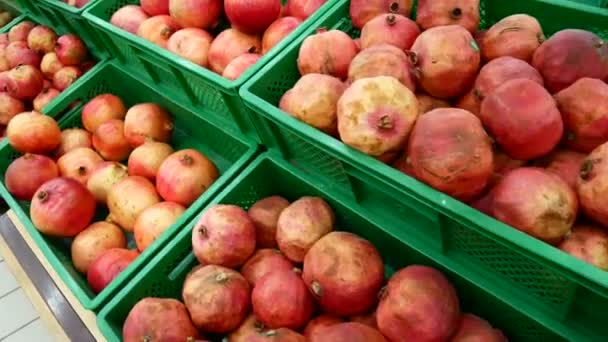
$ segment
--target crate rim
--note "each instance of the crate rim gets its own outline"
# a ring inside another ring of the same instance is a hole
[[[36,0],[39,1],[44,2],[51,6],[61,9],[61,10],[69,12],[73,14],[83,14],[87,9],[92,7],[93,6],[98,2],[102,1],[104,0],[92,0],[88,2],[84,7],[78,8],[74,6],[69,5],[66,3],[62,1],[58,0]]]

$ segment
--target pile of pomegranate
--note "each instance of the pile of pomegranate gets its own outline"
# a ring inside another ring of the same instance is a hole
[[[236,205],[220,204],[206,209],[192,228],[192,251],[200,263],[186,276],[182,291],[182,300],[149,297],[141,299],[131,310],[123,325],[124,342],[133,342],[148,339],[155,341],[175,340],[180,341],[200,340],[212,334],[223,334],[230,342],[260,341],[305,342],[363,341],[368,342],[401,341],[464,341],[507,342],[505,336],[483,319],[469,313],[461,313],[458,295],[453,285],[439,270],[424,265],[411,265],[397,271],[385,282],[384,264],[380,253],[372,243],[353,233],[335,230],[335,215],[330,205],[320,197],[302,197],[291,203],[280,195],[260,199],[246,211]]]
[[[604,270],[608,268],[608,155],[608,43],[592,32],[579,29],[564,29],[546,38],[538,19],[526,14],[515,14],[504,18],[485,30],[480,30],[479,0],[418,1],[415,21],[410,19],[413,1],[353,0],[349,4],[352,24],[362,32],[355,40],[342,31],[321,29],[304,39],[299,49],[297,64],[301,77],[282,97],[278,105],[284,112],[401,171],[527,234],[557,247]]]
[[[236,80],[247,70],[328,0],[288,0],[283,8],[281,0],[140,0],[140,5],[127,5],[117,10],[109,20],[113,25],[137,35],[194,63],[210,70],[230,80]],[[218,33],[214,38],[213,34],[225,13],[231,27]]]
[[[35,111],[19,113],[8,123],[7,138],[11,146],[23,155],[12,162],[6,170],[4,181],[7,189],[17,200],[30,201],[30,217],[35,227],[46,236],[71,239],[71,256],[75,269],[85,275],[93,292],[98,294],[125,268],[178,220],[186,210],[219,177],[219,171],[211,160],[195,149],[174,150],[170,143],[174,129],[171,115],[157,103],[141,103],[128,108],[118,96],[107,93],[93,97],[82,109],[81,119],[83,128],[69,128],[61,130],[54,119]],[[137,249],[129,250],[126,234],[132,235]],[[110,212],[105,221],[94,221],[106,212]]]
[[[95,62],[91,60],[86,47],[79,37],[73,34],[57,35],[50,27],[39,25],[29,21],[22,21],[14,26],[6,33],[0,34],[0,134],[4,136],[6,126],[14,116],[22,112],[32,110],[40,112],[43,108],[80,77],[84,73],[94,66]]]

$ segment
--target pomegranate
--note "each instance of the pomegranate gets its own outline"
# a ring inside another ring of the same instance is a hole
[[[303,75],[311,73],[317,73],[330,75],[342,79],[346,79],[348,75],[348,69],[351,62],[358,53],[357,47],[353,40],[344,32],[337,30],[333,30],[327,31],[323,29],[319,29],[317,33],[306,38],[301,45],[297,61],[299,72]]]
[[[400,49],[392,45],[386,44],[379,44],[365,49],[358,54],[351,62],[348,73],[348,81],[353,82],[360,79],[381,76],[391,76],[398,79],[404,85],[414,93],[416,86],[414,77],[410,70],[410,62],[406,54]]]
[[[98,203],[106,204],[108,194],[113,186],[128,176],[127,170],[125,166],[116,162],[98,162],[92,170],[86,184],[87,188],[94,196]]]
[[[381,287],[384,280],[384,267],[380,255],[374,246],[368,241],[349,232],[331,232],[319,240],[311,247],[304,260],[303,279],[316,298],[321,307],[325,312],[343,316],[362,314],[369,311],[377,302],[377,294]]]
[[[407,150],[407,149],[403,151],[396,161],[391,164],[393,167],[405,174],[411,177],[416,178],[416,176],[413,167],[411,163],[411,160],[408,155]]]
[[[31,112],[23,112],[13,117],[8,124],[6,130],[6,134],[10,145],[19,152],[24,153],[45,154],[54,150],[61,143],[61,132],[57,123],[53,118],[43,115],[38,112],[33,111]]]
[[[143,10],[150,16],[167,15],[169,14],[169,0],[140,0],[140,5]]]
[[[127,240],[122,230],[117,226],[108,222],[101,221],[93,223],[75,237],[71,245],[71,252],[72,262],[76,270],[82,273],[86,274],[93,261],[106,250],[114,248],[127,248]]]
[[[75,236],[87,227],[91,221],[95,213],[95,201],[91,193],[81,184],[75,180],[63,177],[57,177],[46,182],[39,187],[32,198],[30,209],[30,215],[32,222],[37,229],[44,234],[59,237],[71,237]]]
[[[282,9],[281,0],[224,0],[225,12],[233,28],[245,33],[254,34],[263,33],[279,16]]]
[[[148,14],[144,11],[142,7],[135,5],[126,5],[117,10],[110,18],[110,23],[118,27],[131,33],[136,34],[142,22],[149,18]]]
[[[279,248],[291,261],[301,263],[304,259],[306,254],[313,245],[320,239],[334,229],[335,217],[333,210],[322,198],[305,196],[292,203],[280,213],[277,224],[276,240]]]
[[[504,56],[509,56],[530,62],[534,53],[543,42],[545,37],[541,26],[537,19],[526,14],[515,14],[506,17],[500,20],[486,31],[479,40],[482,53],[483,59],[487,61]]]
[[[304,336],[309,340],[311,339],[313,335],[318,334],[326,327],[327,327],[345,322],[341,317],[329,314],[323,314],[316,317],[309,321],[303,331]]]
[[[256,333],[250,336],[246,340],[246,342],[307,342],[307,339],[302,335],[288,328],[278,328],[280,329],[264,330]]]
[[[172,202],[161,202],[145,209],[137,218],[134,225],[134,237],[138,250],[142,252],[150,246],[155,241],[178,220],[186,210],[186,208],[179,204]]]
[[[373,311],[372,313],[363,314],[363,315],[352,316],[348,319],[352,322],[360,323],[368,326],[375,329],[378,329],[377,325],[376,312],[377,311]]]
[[[12,68],[16,67],[20,65],[30,65],[34,67],[38,67],[41,62],[41,58],[39,54],[35,51],[29,48],[26,42],[21,41],[17,41],[9,44],[5,49],[4,56],[9,64],[10,67]]]
[[[472,314],[463,314],[460,319],[459,326],[455,335],[451,339],[452,342],[473,342],[477,341],[482,342],[506,342],[508,341],[501,331],[492,327],[487,321]]]
[[[599,37],[592,32],[576,29],[565,29],[554,34],[535,51],[532,60],[532,65],[542,74],[547,88],[550,92],[555,93],[567,88],[579,79],[585,77],[603,79],[608,78],[608,45]]]
[[[66,129],[61,132],[61,143],[57,148],[55,152],[55,156],[60,157],[66,153],[79,147],[92,148],[92,141],[91,134],[84,129],[76,128],[72,128],[70,129]]]
[[[251,313],[241,324],[238,328],[229,334],[227,339],[231,342],[247,342],[253,336],[266,330],[263,324],[257,320],[257,318]]]
[[[48,53],[54,51],[57,40],[57,35],[51,28],[42,25],[38,25],[31,30],[28,34],[27,39],[27,43],[30,49],[35,51],[39,53]]]
[[[130,175],[142,176],[154,182],[159,169],[162,164],[174,151],[172,147],[165,143],[150,141],[135,148],[130,155],[128,161],[128,171]]]
[[[208,54],[213,38],[209,33],[201,29],[195,28],[185,28],[174,33],[169,39],[167,45],[167,49],[172,52],[200,66],[207,67],[208,63]]]
[[[246,280],[236,271],[218,265],[207,265],[193,270],[187,277],[184,283],[182,294],[186,306],[196,327],[205,331],[223,333],[236,329],[247,316],[250,308],[250,287]]]
[[[55,51],[57,55],[58,60],[64,65],[69,66],[73,66],[78,65],[85,61],[87,55],[87,51],[86,47],[82,41],[79,37],[73,34],[67,34],[59,37],[56,42]]]
[[[377,321],[379,329],[385,337],[391,340],[446,341],[455,333],[458,327],[460,316],[459,302],[456,291],[452,285],[442,273],[430,267],[415,265],[411,265],[397,272],[389,280],[387,286],[383,289],[377,311]]]
[[[122,120],[112,119],[100,125],[92,136],[92,143],[94,147],[105,160],[112,161],[120,161],[125,160],[128,158],[131,151],[131,147],[126,139],[124,135],[124,123]]]
[[[271,196],[262,199],[254,203],[248,211],[248,214],[256,227],[256,246],[259,248],[276,248],[277,246],[276,237],[277,225],[279,217],[282,211],[289,206],[289,201],[280,196]]]
[[[537,162],[537,166],[543,167],[547,170],[561,177],[572,189],[576,189],[576,187],[580,170],[587,155],[585,154],[569,150],[557,149],[546,157],[541,159]]]
[[[294,117],[326,133],[333,135],[337,132],[337,103],[346,88],[345,84],[339,79],[328,75],[314,73],[310,73],[303,76],[297,81],[293,88],[287,91],[281,99],[279,105],[280,109]]]
[[[40,71],[36,68],[30,65],[19,65],[8,72],[4,76],[0,76],[0,88],[13,97],[22,100],[32,100],[43,90],[43,77]]]
[[[258,249],[247,261],[241,268],[241,274],[245,277],[252,287],[264,276],[270,273],[286,270],[290,271],[293,269],[293,265],[290,260],[285,257],[278,249]]]
[[[543,169],[532,167],[523,167],[512,171],[506,174],[493,190],[493,212],[495,218],[547,243],[555,244],[560,242],[564,236],[568,233],[576,218],[578,206],[577,196],[567,183],[558,176]],[[531,199],[528,201],[521,201],[522,198]]]
[[[438,26],[451,25],[459,25],[463,27],[467,30],[472,33],[476,32],[480,22],[479,0],[446,0],[442,1],[420,0],[417,5],[416,21],[423,30]]]
[[[223,74],[225,68],[236,58],[247,53],[259,53],[261,50],[261,39],[255,35],[249,35],[236,30],[237,29],[228,29],[221,32],[213,41],[210,47],[208,57],[211,70],[219,74]]]
[[[363,324],[352,322],[346,322],[344,323],[334,324],[323,329],[321,333],[314,334],[310,338],[310,342],[326,342],[341,341],[364,342],[388,342],[386,338],[377,330]]]
[[[197,329],[193,324],[189,314],[184,304],[179,301],[174,299],[154,298],[149,297],[141,300],[129,311],[122,328],[122,339],[126,342],[140,342],[148,339],[151,341],[193,341],[200,337]]]
[[[417,93],[416,96],[418,103],[419,115],[421,115],[435,109],[442,108],[447,108],[451,107],[448,101],[435,98],[427,94]]]
[[[376,157],[382,157],[388,154],[395,154],[402,149],[418,115],[418,103],[412,91],[402,84],[395,78],[387,76],[379,76],[371,78],[365,78],[354,82],[344,93],[338,102],[337,113],[339,134],[342,141],[346,144],[369,155]]]
[[[23,21],[11,27],[11,28],[8,32],[8,36],[9,42],[22,41],[27,41],[27,37],[29,32],[37,25],[29,21]]]
[[[433,27],[420,34],[411,48],[419,77],[419,85],[429,94],[435,97],[445,99],[463,95],[473,82],[480,66],[480,55],[478,46],[470,33],[460,25],[449,25]]]
[[[577,187],[580,203],[582,210],[588,217],[605,226],[608,226],[608,205],[606,207],[605,192],[603,184],[608,184],[608,144],[604,143],[590,153],[584,161],[580,170]]]
[[[360,29],[364,27],[366,23],[381,14],[386,13],[391,13],[403,15],[405,17],[409,17],[413,6],[414,0],[351,0],[350,3],[349,13],[354,27]]]
[[[87,281],[91,289],[95,293],[99,293],[105,289],[115,278],[135,260],[140,255],[137,251],[120,248],[112,248],[104,251],[96,257],[90,265],[87,274]]]
[[[64,177],[69,177],[77,180],[84,185],[86,185],[91,174],[97,165],[103,161],[99,154],[90,148],[81,147],[72,150],[66,153],[58,159],[57,163],[60,173]]]
[[[264,33],[262,40],[262,54],[266,54],[275,46],[286,37],[301,24],[303,19],[299,19],[298,17],[294,16],[289,16],[280,18],[275,21],[268,27]],[[327,1],[325,0],[321,0],[322,2]]]
[[[409,50],[416,39],[421,33],[420,29],[416,23],[410,19],[401,15],[392,13],[390,14],[382,14],[370,20],[361,30],[361,46],[364,50],[376,44],[391,44],[402,50]]]
[[[210,264],[219,265],[232,268],[237,267],[245,263],[254,252],[255,248],[255,226],[245,211],[238,206],[230,205],[215,205],[205,211],[193,228],[192,235],[192,246],[194,254],[201,264],[205,265]]]
[[[588,153],[592,151],[603,143],[608,141],[608,113],[604,113],[608,108],[608,86],[603,80],[588,78],[581,78],[568,87],[553,95],[556,101],[563,118],[566,134],[566,144],[570,147],[578,151]]]
[[[44,55],[40,63],[40,69],[44,76],[48,79],[52,80],[55,73],[65,66],[59,61],[55,52],[49,52]]]
[[[155,141],[164,142],[168,142],[171,138],[174,127],[169,113],[163,108],[157,104],[153,103],[142,103],[131,107],[126,113],[124,120],[124,135],[131,146],[135,148],[143,144],[150,139]]]
[[[62,91],[66,89],[73,84],[76,80],[82,76],[82,70],[75,66],[65,66],[58,70],[53,76],[53,87],[60,91]]]
[[[25,111],[25,107],[24,102],[20,100],[15,98],[4,92],[0,92],[0,125],[7,125],[13,117]]]
[[[497,184],[507,173],[518,168],[522,167],[526,165],[526,161],[518,160],[510,158],[509,156],[500,151],[495,150],[494,155],[494,173],[490,182],[490,185],[493,186]]]
[[[478,106],[481,107],[481,101],[496,90],[496,89],[509,80],[518,79],[527,79],[535,82],[542,86],[544,83],[542,77],[539,72],[526,62],[516,58],[508,56],[504,56],[493,59],[481,68],[474,85],[473,94]]]
[[[483,213],[488,216],[493,217],[493,196],[492,191],[493,189],[490,184],[490,189],[482,195],[473,201],[469,202],[469,205],[473,208]]]
[[[408,152],[416,177],[430,186],[462,201],[469,201],[480,195],[483,190],[489,182],[493,173],[493,157],[492,144],[479,119],[471,113],[461,109],[451,108],[440,108],[427,113],[421,116],[416,123],[409,140]]]
[[[86,103],[82,110],[82,122],[85,129],[93,134],[100,125],[112,119],[117,119],[124,120],[127,110],[122,100],[118,97],[109,93],[105,93],[95,97]]]
[[[222,76],[230,80],[236,80],[260,59],[263,55],[252,53],[247,53],[233,59],[226,67],[223,72]]]
[[[323,5],[328,1],[326,0],[287,0],[285,7],[285,12],[287,13],[287,17],[291,16],[299,19],[302,21],[306,20],[309,17],[314,13]]]
[[[43,108],[55,99],[60,93],[59,91],[53,88],[48,88],[44,89],[34,98],[33,103],[33,109],[36,111],[41,112]]]
[[[559,246],[561,250],[597,267],[603,270],[608,270],[608,234],[601,228],[589,225],[575,225]]]
[[[496,140],[504,152],[513,159],[524,160],[529,160],[544,156],[554,149],[562,138],[563,130],[563,122],[555,101],[543,86],[534,81],[527,79],[515,79],[506,82],[484,99],[481,105],[480,117],[484,125]]]
[[[162,201],[156,192],[153,184],[145,178],[138,176],[129,176],[119,181],[113,186],[107,194],[107,203],[110,213],[112,222],[115,222],[128,232],[132,232],[134,228],[137,217],[146,209]]]
[[[223,2],[220,0],[169,0],[169,11],[171,15],[179,25],[185,28],[188,27],[194,27],[204,29],[210,29],[216,26],[222,13]]]
[[[5,186],[10,193],[17,199],[30,201],[38,188],[43,184],[50,180],[59,176],[59,172],[56,163],[50,158],[42,155],[34,154],[25,154],[10,163],[5,172],[4,177]]]
[[[168,15],[157,15],[149,18],[142,22],[139,27],[136,34],[144,39],[149,41],[161,47],[166,49],[171,35],[180,28],[179,24],[173,18]]]

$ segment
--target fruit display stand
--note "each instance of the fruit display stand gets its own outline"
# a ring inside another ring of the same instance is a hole
[[[125,5],[138,3],[138,0],[104,0],[96,3],[86,11],[85,16],[89,20],[103,40],[110,54],[126,67],[136,71],[163,89],[181,88],[180,98],[192,105],[211,109],[219,117],[223,118],[226,127],[237,133],[241,133],[259,140],[256,128],[251,120],[249,113],[238,93],[240,86],[253,75],[257,73],[263,65],[274,59],[276,55],[320,16],[327,11],[335,4],[336,0],[329,0],[323,6],[244,73],[239,79],[231,81],[211,71],[194,64],[135,35],[114,26],[109,22],[110,17],[116,10]]]
[[[171,228],[148,248],[104,290],[96,295],[90,290],[85,276],[77,272],[72,264],[70,253],[70,242],[66,239],[55,239],[42,235],[33,225],[29,217],[29,202],[16,201],[6,189],[4,183],[0,184],[0,192],[36,242],[47,259],[85,308],[93,310],[98,309],[143,266],[154,256],[163,245],[171,241],[172,236],[178,233],[184,224],[240,171],[255,156],[258,147],[256,143],[244,137],[237,136],[224,129],[207,110],[184,105],[174,100],[173,93],[159,90],[137,77],[123,71],[112,62],[106,62],[96,67],[96,71],[87,73],[79,80],[80,86],[68,89],[57,101],[44,108],[45,114],[56,117],[75,101],[80,104],[63,115],[59,123],[60,128],[81,127],[81,111],[83,104],[97,95],[104,93],[111,93],[123,99],[127,105],[146,102],[154,102],[167,109],[173,116],[174,131],[171,145],[177,149],[194,148],[209,157],[219,169],[221,175],[209,189],[193,204],[189,208]],[[5,140],[0,146],[2,180],[8,166],[18,155]],[[98,220],[104,220],[108,213],[98,211]],[[130,241],[130,248],[135,244]]]
[[[331,192],[349,197],[367,210],[400,229],[408,238],[468,267],[485,273],[486,277],[512,290],[523,303],[521,308],[531,316],[549,326],[562,336],[575,340],[596,340],[608,334],[608,313],[603,309],[608,303],[608,273],[491,218],[447,195],[433,189],[389,166],[352,148],[279,110],[277,106],[282,95],[291,88],[300,77],[296,61],[300,45],[305,38],[315,33],[318,28],[339,29],[354,37],[360,33],[352,27],[349,15],[349,1],[342,0],[278,55],[241,88],[241,94],[247,104],[257,115],[255,119],[264,145],[304,171],[332,180],[329,184]],[[570,1],[535,0],[516,2],[486,0],[481,2],[481,25],[484,29],[506,16],[517,13],[527,13],[539,19],[547,36],[566,27],[586,29],[608,38],[606,26],[607,15],[595,8]],[[410,226],[402,224],[404,220],[417,223]]]

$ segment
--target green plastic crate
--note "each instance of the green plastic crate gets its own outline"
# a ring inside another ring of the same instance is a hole
[[[264,145],[307,172],[331,179],[332,191],[339,192],[370,208],[374,213],[398,224],[414,209],[425,214],[415,218],[418,222],[417,228],[408,232],[449,256],[484,270],[490,278],[500,279],[503,284],[520,292],[520,296],[533,306],[536,318],[543,316],[554,321],[562,327],[578,334],[590,333],[597,336],[608,336],[608,273],[582,261],[491,218],[460,202],[427,186],[389,166],[382,163],[301,122],[278,109],[277,105],[281,97],[299,78],[296,60],[301,42],[319,27],[330,29],[337,28],[354,36],[358,35],[348,18],[349,1],[342,0],[259,72],[241,88],[241,94],[247,105],[257,114],[256,119]],[[608,39],[608,15],[590,6],[582,6],[570,1],[529,0],[524,1],[481,0],[482,27],[487,27],[505,16],[516,13],[528,13],[538,18],[547,35],[567,27],[577,27],[593,31]]]
[[[589,5],[601,8],[603,9],[608,7],[608,0],[570,0],[584,5]]]
[[[85,308],[97,311],[119,289],[166,244],[193,215],[197,213],[220,189],[224,188],[257,153],[257,144],[251,140],[234,135],[205,119],[207,111],[189,107],[175,101],[171,93],[161,92],[133,75],[124,72],[111,62],[106,62],[81,78],[82,83],[61,95],[60,100],[44,108],[45,115],[56,116],[77,100],[81,104],[63,116],[59,123],[62,128],[81,127],[81,108],[90,99],[100,94],[109,92],[122,98],[127,106],[145,102],[155,102],[167,109],[173,116],[175,129],[171,143],[175,150],[194,148],[200,151],[210,158],[220,170],[221,176],[184,214],[165,234],[147,249],[104,290],[96,296],[88,287],[85,276],[78,273],[73,267],[70,256],[69,239],[56,239],[44,236],[35,229],[29,217],[29,202],[18,201],[9,194],[4,185],[4,172],[8,166],[18,155],[5,140],[0,146],[0,168],[1,174],[0,193],[17,215],[52,266]],[[99,210],[97,219],[105,219],[104,210]]]
[[[292,201],[303,196],[318,196],[324,198],[336,212],[336,229],[354,232],[378,246],[384,260],[387,276],[399,269],[410,264],[422,264],[438,268],[444,272],[457,287],[463,310],[477,314],[487,319],[494,325],[504,330],[511,341],[561,341],[565,339],[547,327],[525,314],[525,305],[512,289],[504,286],[496,279],[487,276],[459,260],[454,260],[411,238],[402,227],[407,226],[411,229],[419,228],[416,219],[424,214],[413,210],[407,213],[411,219],[405,217],[397,224],[385,220],[369,211],[368,206],[360,205],[332,191],[325,180],[300,170],[282,159],[267,153],[259,157],[225,189],[208,204],[235,204],[247,209],[258,200],[271,195],[280,195]],[[140,299],[149,296],[181,299],[182,286],[186,275],[198,263],[192,252],[191,241],[191,230],[196,219],[183,230],[127,285],[104,308],[98,315],[98,326],[109,342],[121,341],[123,323],[130,310]]]
[[[232,81],[212,72],[155,45],[135,35],[116,27],[109,23],[110,16],[118,9],[127,4],[138,4],[139,0],[106,0],[98,2],[84,13],[87,18],[98,31],[98,36],[102,37],[110,53],[128,68],[136,70],[163,88],[178,88],[182,90],[182,99],[196,106],[203,106],[211,109],[225,121],[227,127],[235,131],[260,140],[255,126],[251,120],[249,111],[238,94],[238,89],[245,81],[258,72],[261,67],[270,61],[290,42],[299,35],[313,22],[325,12],[331,8],[337,0],[329,0],[313,15],[304,22],[279,44],[245,72],[239,79]]]

